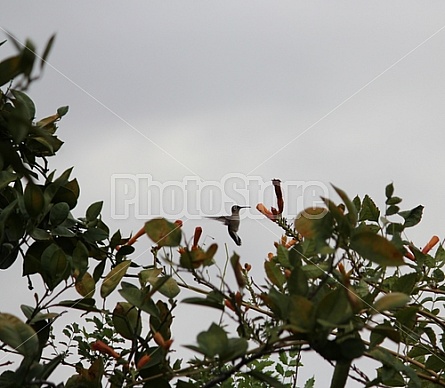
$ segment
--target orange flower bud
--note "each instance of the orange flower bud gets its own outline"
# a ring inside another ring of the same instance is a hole
[[[433,236],[427,244],[422,250],[423,255],[424,254],[427,254],[439,241],[439,237],[437,236]]]
[[[137,369],[140,369],[145,365],[151,360],[151,356],[146,354],[142,356],[137,363],[137,366],[136,364]]]
[[[183,225],[183,224],[182,220],[177,220],[173,222],[175,223],[174,224],[181,228]]]
[[[339,262],[341,263],[338,263],[338,268],[339,272],[343,275],[347,274],[346,273],[343,263]]]
[[[298,241],[294,238],[293,238],[288,242],[286,243],[285,247],[288,249],[294,246],[297,242]]]
[[[155,334],[154,332],[153,338],[157,345],[161,346],[159,347],[164,347],[165,345],[165,341],[161,333],[160,332],[156,332]]]
[[[98,351],[103,354],[106,354],[116,359],[118,359],[121,357],[114,349],[103,342],[103,341],[98,340],[96,341],[90,345],[93,350]]]
[[[270,252],[268,254],[268,260],[270,261],[274,258],[274,254]]]
[[[290,278],[291,274],[291,270],[290,269],[286,269],[285,268],[284,273],[286,279]]]
[[[226,299],[224,302],[225,306],[233,311],[236,311],[233,305],[230,300]]]
[[[169,350],[173,342],[173,339],[168,339],[170,340],[165,341],[163,348],[167,351]]]
[[[248,272],[251,270],[252,266],[250,264],[246,263],[245,262],[244,269]]]
[[[235,295],[235,299],[236,303],[238,306],[239,307],[241,306],[242,302],[242,296],[240,292],[238,290]]]

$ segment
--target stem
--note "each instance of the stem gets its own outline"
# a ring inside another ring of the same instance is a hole
[[[351,364],[351,360],[346,360],[348,361],[337,361],[334,371],[334,373],[331,382],[330,388],[344,388],[346,384],[349,375],[349,371]]]

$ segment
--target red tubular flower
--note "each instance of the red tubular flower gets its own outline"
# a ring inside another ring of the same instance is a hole
[[[235,312],[236,311],[230,300],[226,299],[225,299],[224,303],[226,307],[227,307],[233,311]]]
[[[424,254],[427,254],[439,241],[439,237],[437,236],[433,236],[427,244],[422,250],[423,255]]]
[[[98,351],[103,354],[106,354],[118,360],[121,356],[114,349],[103,342],[103,341],[98,340],[91,344],[90,345],[93,350],[94,350]]]
[[[264,204],[260,203],[258,205],[257,203],[256,209],[261,213],[271,220],[274,221],[276,220],[276,215],[264,206]]]
[[[198,243],[202,233],[202,227],[198,226],[195,229],[193,243],[192,249],[196,249],[198,245]]]
[[[165,345],[165,341],[161,333],[160,332],[156,332],[153,334],[153,338],[157,345],[161,346],[159,347],[164,347]]]
[[[261,213],[271,220],[275,222],[277,221],[279,215],[281,215],[284,209],[284,203],[283,196],[281,188],[281,181],[278,179],[273,179],[272,181],[277,199],[278,209],[271,207],[271,209],[266,208],[262,203],[257,204],[256,209]]]
[[[282,214],[282,213],[284,209],[284,202],[281,187],[281,181],[278,179],[273,179],[272,182],[273,186],[274,184],[275,193],[277,198],[278,210],[277,214]]]
[[[142,356],[137,363],[136,367],[137,367],[138,371],[139,370],[151,360],[151,356],[146,354]]]
[[[132,246],[138,239],[140,237],[145,234],[145,227],[142,227],[135,235],[130,238],[126,245]]]

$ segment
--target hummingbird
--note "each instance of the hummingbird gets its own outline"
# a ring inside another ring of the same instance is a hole
[[[240,218],[239,213],[241,209],[246,208],[250,208],[250,206],[242,206],[234,205],[231,209],[231,216],[206,217],[208,218],[216,220],[224,223],[228,228],[228,232],[230,236],[239,247],[241,244],[241,240],[237,233],[239,228],[240,222]]]

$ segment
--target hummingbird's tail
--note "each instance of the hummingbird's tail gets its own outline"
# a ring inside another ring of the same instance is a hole
[[[231,237],[235,242],[238,246],[241,246],[241,240],[239,236],[234,232],[230,230],[229,229],[229,234]]]

